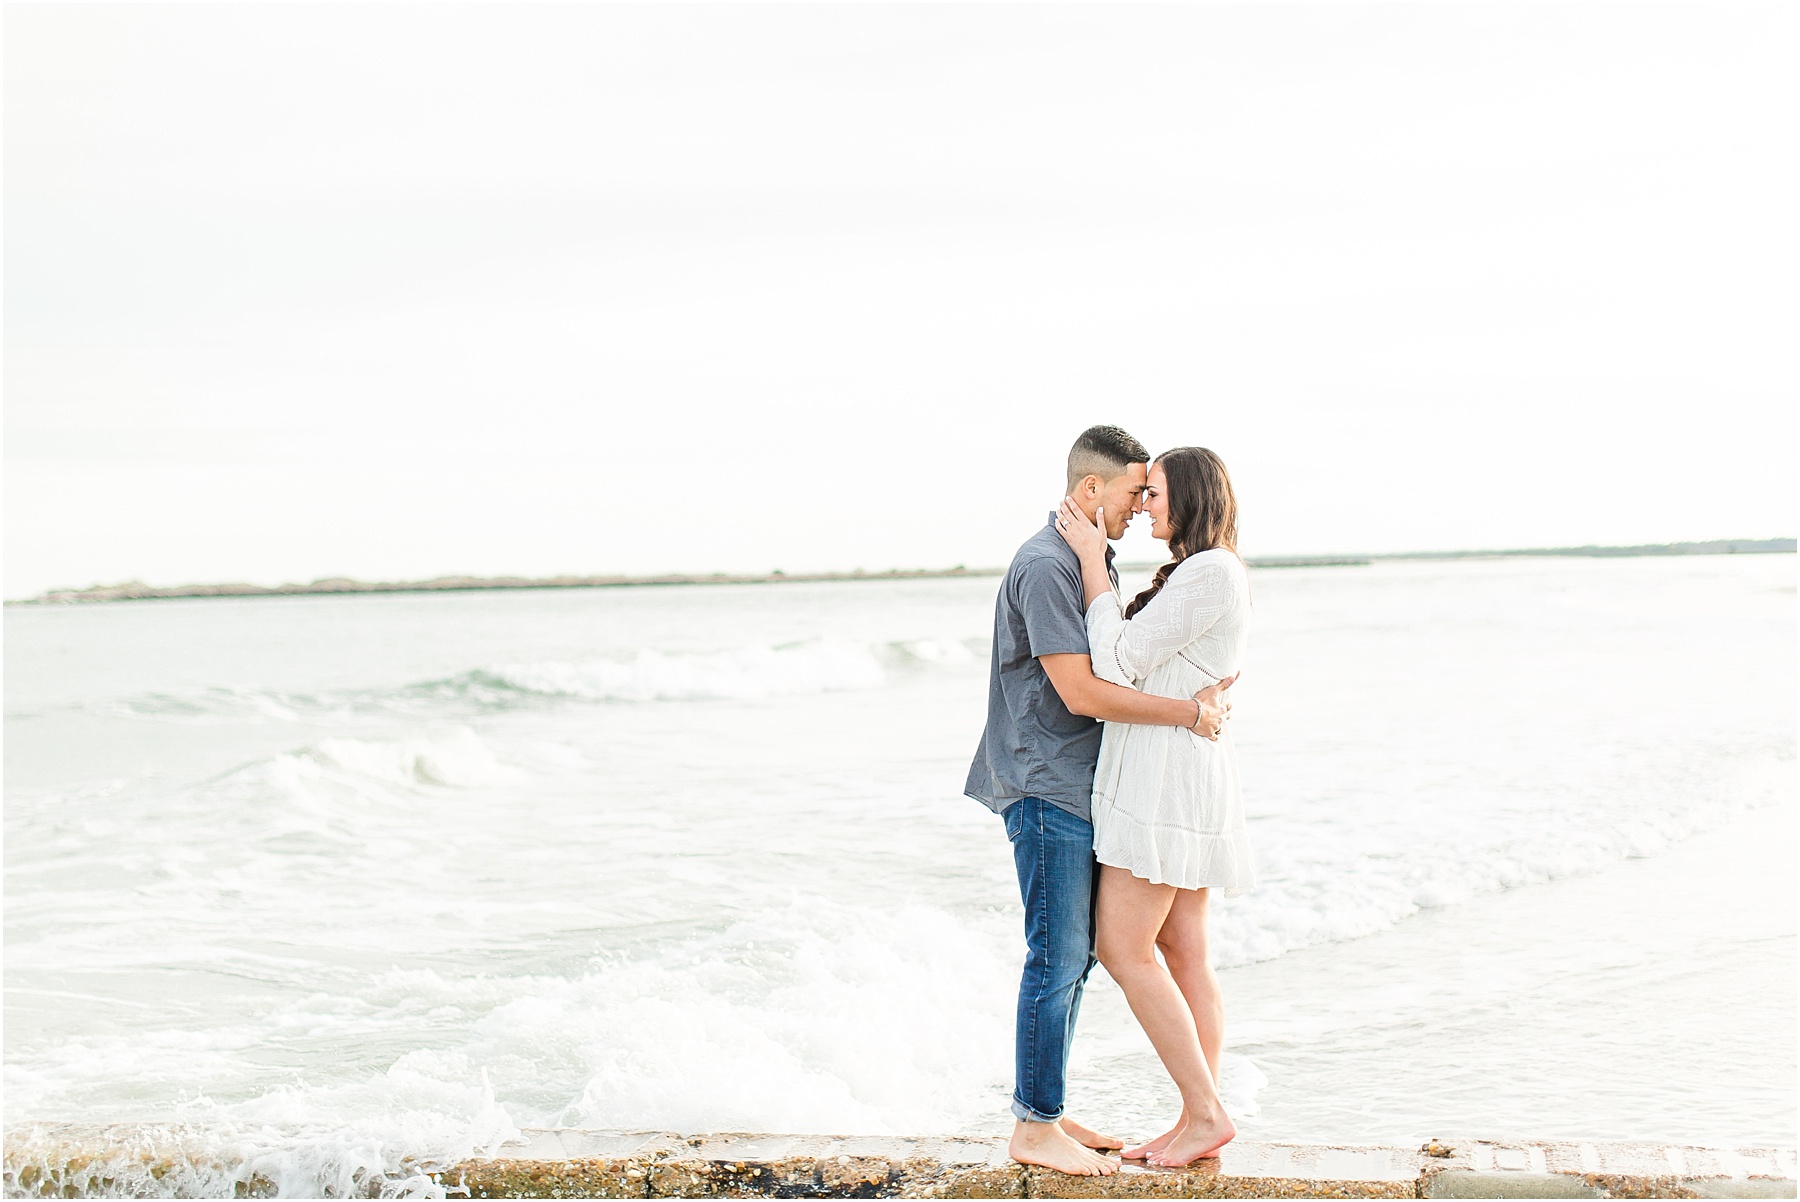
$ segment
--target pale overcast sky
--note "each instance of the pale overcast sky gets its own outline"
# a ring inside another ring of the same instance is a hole
[[[1085,425],[1118,422],[1150,445],[1207,444],[1234,469],[1247,555],[1640,542],[1795,534],[1796,32],[1792,6],[1330,5],[1155,7],[7,6],[5,40],[6,596],[101,582],[788,569],[1003,564],[1060,497],[1062,456]],[[1157,549],[1138,531],[1121,550],[1142,559]]]

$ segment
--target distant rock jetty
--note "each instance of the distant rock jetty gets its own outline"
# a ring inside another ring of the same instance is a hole
[[[1614,557],[1794,553],[1797,541],[1793,538],[1752,540],[1720,540],[1622,546],[1587,545],[1576,547],[1473,551],[1421,552],[1369,556],[1370,559],[1433,559],[1554,556],[1610,558]]]
[[[643,576],[561,576],[540,578],[451,576],[408,582],[369,582],[341,577],[323,578],[312,582],[266,586],[244,583],[207,584],[155,587],[137,582],[75,590],[53,590],[33,599],[7,604],[38,604],[207,597],[242,597],[533,589],[606,588],[683,585],[708,585],[939,578],[998,573],[960,567],[938,570],[892,570],[873,572],[790,574],[778,570],[767,574],[674,574]]]
[[[1000,567],[970,569],[961,565],[951,568],[789,574],[779,570],[764,574],[695,574],[522,577],[446,576],[423,581],[369,582],[340,577],[270,586],[241,583],[203,584],[157,587],[135,581],[115,585],[53,590],[34,598],[6,604],[58,604],[183,598],[288,596],[529,589],[606,588],[685,585],[726,585],[955,578],[1001,575]],[[1426,552],[1348,556],[1248,557],[1248,565],[1261,568],[1365,566],[1375,561],[1547,556],[1606,557],[1779,553],[1796,551],[1795,538],[1613,546],[1503,550]]]

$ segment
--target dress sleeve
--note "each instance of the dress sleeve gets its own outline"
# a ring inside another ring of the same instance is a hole
[[[1207,631],[1225,614],[1232,596],[1225,567],[1217,562],[1205,562],[1184,573],[1179,568],[1158,594],[1130,620],[1124,619],[1117,595],[1109,593],[1095,599],[1086,614],[1093,672],[1102,679],[1135,688],[1153,671]]]

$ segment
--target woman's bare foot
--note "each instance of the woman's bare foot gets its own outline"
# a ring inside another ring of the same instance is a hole
[[[1183,1167],[1197,1160],[1217,1156],[1220,1149],[1236,1135],[1235,1127],[1221,1109],[1209,1119],[1203,1120],[1192,1116],[1176,1136],[1159,1152],[1147,1157],[1148,1163],[1164,1167]]]
[[[1079,1143],[1092,1150],[1101,1151],[1121,1150],[1124,1146],[1124,1142],[1116,1137],[1101,1135],[1065,1116],[1058,1122],[1062,1129]]]
[[[1071,1175],[1084,1176],[1104,1176],[1118,1172],[1118,1162],[1085,1147],[1056,1123],[1043,1123],[1018,1121],[1008,1147],[1009,1156],[1018,1163],[1045,1167]]]
[[[1123,1149],[1120,1154],[1122,1159],[1143,1160],[1161,1152],[1182,1130],[1187,1125],[1188,1117],[1184,1110],[1174,1125],[1166,1132],[1145,1144]]]

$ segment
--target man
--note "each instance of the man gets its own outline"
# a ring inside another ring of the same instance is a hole
[[[997,598],[987,721],[964,791],[1002,815],[1013,850],[1025,915],[1027,954],[1017,1002],[1015,1124],[1008,1150],[1014,1160],[1077,1175],[1108,1175],[1119,1163],[1100,1152],[1123,1147],[1066,1117],[1064,1099],[1068,1054],[1083,987],[1092,965],[1095,870],[1090,804],[1104,721],[1189,727],[1215,738],[1227,706],[1216,685],[1186,700],[1150,696],[1100,680],[1091,672],[1079,558],[1058,533],[1053,512],[1048,523],[1021,547],[1009,568]],[[1096,426],[1081,434],[1068,456],[1067,492],[1090,520],[1102,509],[1109,539],[1121,537],[1131,516],[1141,510],[1149,456],[1137,440],[1116,426]]]

